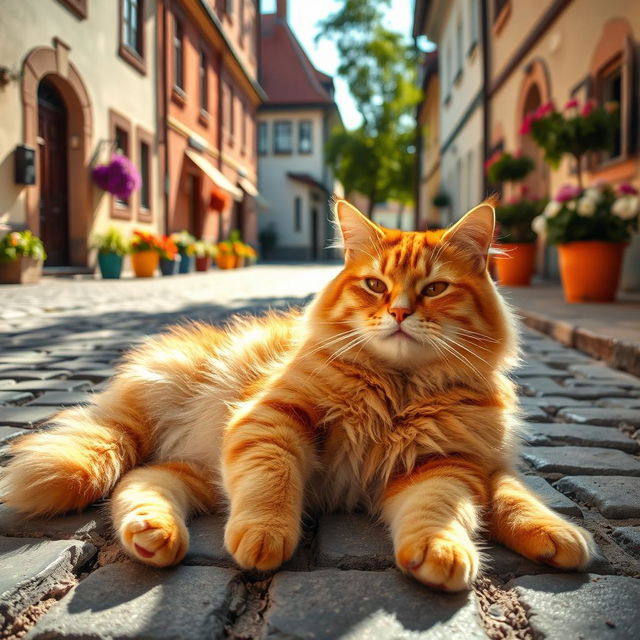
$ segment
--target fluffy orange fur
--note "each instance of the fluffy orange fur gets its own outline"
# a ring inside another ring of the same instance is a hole
[[[17,439],[0,484],[4,502],[27,514],[54,514],[83,507],[109,494],[114,527],[125,550],[143,563],[164,567],[180,562],[188,548],[187,516],[228,506],[225,545],[242,568],[274,569],[291,557],[299,541],[302,511],[365,508],[382,518],[391,530],[398,567],[428,585],[445,590],[467,589],[479,571],[478,532],[484,527],[490,536],[530,558],[564,568],[581,568],[590,561],[593,544],[588,533],[551,511],[517,479],[518,424],[514,386],[506,374],[518,356],[514,321],[487,273],[487,255],[494,228],[493,207],[485,202],[447,231],[407,233],[380,228],[343,200],[335,205],[345,244],[345,267],[305,311],[237,319],[224,330],[200,324],[176,328],[131,352],[108,388],[90,406],[60,412],[52,429]]]

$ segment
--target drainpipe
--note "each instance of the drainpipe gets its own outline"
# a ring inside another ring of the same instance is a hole
[[[169,197],[170,185],[169,162],[168,120],[169,99],[168,64],[167,60],[169,44],[167,26],[167,13],[169,9],[168,5],[170,0],[163,0],[162,23],[162,51],[163,55],[162,64],[162,79],[163,120],[162,124],[164,139],[164,174],[163,178],[164,206],[164,233],[168,235],[169,229]]]
[[[490,140],[490,84],[491,80],[490,73],[490,39],[489,41],[490,28],[488,22],[488,5],[487,0],[481,0],[482,48],[482,54],[483,98],[483,157],[481,160],[481,168],[489,156]],[[487,195],[488,183],[486,172],[482,169],[483,183],[483,191],[485,196]]]

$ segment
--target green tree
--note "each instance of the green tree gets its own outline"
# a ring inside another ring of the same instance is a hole
[[[369,198],[368,216],[372,214],[376,203],[392,197],[404,203],[411,201],[415,176],[415,148],[413,143],[415,127],[414,111],[421,95],[416,83],[417,49],[400,34],[388,30],[384,25],[383,7],[389,5],[389,0],[346,0],[342,8],[319,23],[318,38],[327,37],[335,41],[340,57],[340,65],[337,72],[347,82],[363,120],[361,126],[351,132],[339,127],[332,132],[327,144],[328,161],[347,192],[358,191]]]

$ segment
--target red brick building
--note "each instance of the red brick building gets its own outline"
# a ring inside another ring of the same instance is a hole
[[[158,107],[161,174],[165,176],[164,188],[166,227],[168,231],[187,229],[196,236],[214,240],[225,239],[233,228],[240,230],[245,241],[256,245],[258,199],[257,180],[256,112],[265,95],[257,81],[259,22],[258,3],[254,0],[158,0]]]

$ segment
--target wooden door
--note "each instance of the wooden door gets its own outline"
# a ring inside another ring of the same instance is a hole
[[[201,181],[199,176],[194,174],[188,174],[188,192],[189,196],[188,215],[188,231],[197,238],[201,237],[203,228],[201,198]]]
[[[43,242],[48,256],[45,265],[50,266],[60,266],[69,264],[68,178],[67,171],[67,111],[61,96],[55,88],[45,80],[40,83],[38,90],[39,144],[40,216],[40,236]]]
[[[318,211],[314,206],[311,210],[311,238],[312,260],[316,261],[319,259],[318,232]]]

